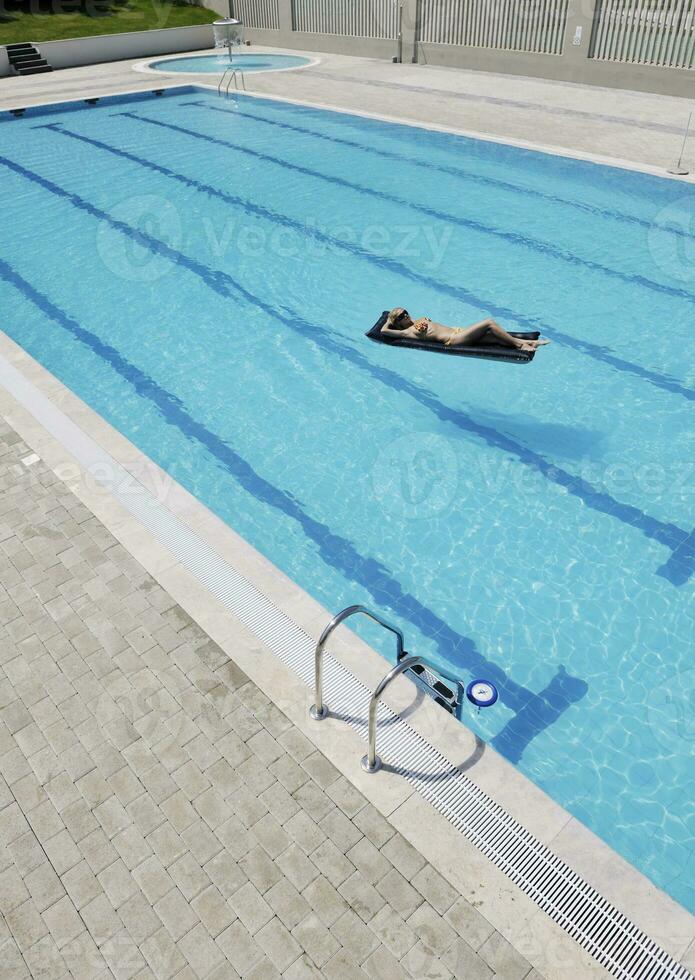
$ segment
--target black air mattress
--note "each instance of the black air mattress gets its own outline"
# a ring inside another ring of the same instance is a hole
[[[535,352],[522,351],[499,344],[487,341],[483,344],[469,346],[447,347],[441,343],[415,340],[409,338],[399,339],[382,336],[381,329],[388,316],[388,311],[383,311],[377,322],[366,334],[369,339],[395,347],[436,352],[456,356],[473,357],[519,363],[528,363],[534,359]],[[540,338],[540,332],[510,332],[513,337],[531,340]]]

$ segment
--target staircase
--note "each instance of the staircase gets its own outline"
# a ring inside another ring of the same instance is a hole
[[[28,42],[10,44],[5,46],[10,64],[17,74],[26,75],[42,73],[54,70],[41,55],[35,46]]]

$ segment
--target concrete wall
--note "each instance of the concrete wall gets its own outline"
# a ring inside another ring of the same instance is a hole
[[[68,40],[47,42],[36,44],[41,53],[54,68],[59,69],[91,64],[205,49],[213,47],[213,34],[212,25],[195,25],[197,26],[98,36]]]
[[[212,25],[198,25],[188,27],[116,34],[39,43],[35,44],[43,57],[56,69],[68,68],[98,63],[206,49],[213,47],[213,34]],[[0,50],[0,77],[10,75],[11,71],[4,46]]]
[[[695,71],[691,70],[602,61],[589,58],[589,47],[598,0],[570,0],[562,55],[547,55],[445,44],[421,43],[419,39],[419,20],[420,0],[402,0],[403,61],[520,75],[688,97],[695,97]],[[292,0],[279,0],[280,30],[270,31],[246,27],[246,37],[254,43],[316,51],[390,59],[397,53],[397,42],[380,39],[335,35],[322,35],[292,31]],[[222,12],[227,8],[227,0],[205,0],[206,5]],[[580,43],[573,43],[579,27],[581,35]]]

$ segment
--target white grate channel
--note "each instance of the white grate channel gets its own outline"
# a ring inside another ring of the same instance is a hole
[[[606,969],[621,980],[693,980],[692,975],[528,831],[388,707],[380,703],[378,713],[378,748],[380,755],[428,801]],[[105,484],[116,499],[137,519],[252,632],[310,687],[313,683],[315,641],[172,513],[0,356],[0,381],[88,471],[110,474]],[[366,741],[367,731],[366,711],[371,693],[351,672],[327,653],[324,670],[325,702],[335,715],[342,716]]]

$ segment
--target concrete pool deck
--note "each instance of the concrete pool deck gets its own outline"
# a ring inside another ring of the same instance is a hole
[[[473,972],[468,960],[454,969],[446,960],[447,949],[441,949],[427,967],[423,961],[410,960],[415,976],[446,976],[457,969],[468,977],[487,976],[492,968],[498,976],[540,976],[563,978],[603,975],[605,971],[533,902],[396,774],[387,770],[377,776],[367,776],[359,768],[359,760],[364,751],[360,738],[343,723],[333,718],[319,725],[309,721],[306,711],[312,697],[298,678],[284,667],[266,645],[263,644],[191,574],[161,542],[134,518],[89,469],[75,457],[66,442],[60,439],[60,427],[51,429],[51,420],[39,411],[39,402],[32,392],[44,396],[55,409],[55,419],[62,413],[84,433],[107,451],[109,457],[134,475],[136,481],[153,493],[175,515],[238,569],[276,606],[314,638],[326,623],[330,615],[184,491],[8,339],[1,337],[0,354],[28,384],[25,390],[27,398],[19,401],[5,388],[0,387],[0,412],[26,445],[22,447],[22,459],[27,460],[28,466],[13,460],[6,478],[10,487],[14,476],[18,487],[23,488],[21,481],[26,471],[47,474],[49,470],[65,482],[67,489],[55,491],[61,501],[71,493],[96,519],[95,526],[102,524],[104,535],[110,535],[134,558],[149,577],[145,593],[157,588],[157,595],[177,604],[190,616],[196,625],[193,627],[197,639],[206,644],[202,631],[225,654],[225,663],[238,665],[250,678],[251,689],[255,685],[263,695],[282,710],[288,725],[292,723],[315,747],[311,750],[332,765],[354,792],[361,795],[368,802],[364,806],[373,806],[429,864],[460,900],[466,901],[501,936],[496,940],[509,956],[509,962],[499,958],[494,964],[487,962],[484,968],[474,961],[481,974]],[[452,768],[460,768],[483,789],[487,791],[517,820],[521,821],[543,844],[549,845],[561,858],[564,858],[609,900],[622,910],[674,957],[693,970],[695,956],[695,919],[653,886],[491,750],[481,749],[469,731],[427,702],[413,704],[411,686],[405,681],[394,689],[388,703],[408,719],[408,723],[421,733],[449,759]],[[33,94],[28,95],[23,83],[24,105],[128,90],[131,83],[134,89],[151,89],[165,83],[165,76],[153,83],[158,76],[135,74],[129,64],[97,66],[98,69],[80,69],[29,79],[11,79],[0,83],[0,94],[7,108],[23,104],[19,89],[13,89],[9,103],[7,101],[8,84],[15,82],[36,82]],[[49,570],[67,563],[57,557],[45,570],[39,565],[25,564],[24,550],[34,555],[29,543],[33,540],[40,542],[55,532],[49,523],[42,532],[40,522],[34,521],[28,529],[19,515],[14,515],[20,523],[16,528],[7,523],[10,533],[6,540],[12,542],[2,548],[23,583],[15,580],[15,585],[21,586],[20,590],[32,612],[38,618],[37,601],[42,602],[38,583],[49,577]],[[315,102],[323,101],[319,96],[322,92],[324,101],[327,93],[327,81],[320,76],[313,81],[309,78],[311,68],[297,73],[286,73],[274,80],[272,76],[257,76],[258,80],[248,78],[254,90]],[[352,635],[337,635],[331,649],[366,685],[373,688],[384,672],[384,661]],[[20,782],[31,774],[27,771],[17,775],[23,769],[16,750],[22,751],[23,740],[32,750],[24,758],[33,759],[34,755],[44,753],[43,744],[36,748],[31,739],[39,739],[30,721],[9,735],[18,743],[7,750],[11,753],[7,763],[20,767],[10,771],[10,783]],[[411,67],[385,64],[331,56],[329,60],[336,63],[335,71],[345,73],[356,68],[378,74],[401,68],[408,72]],[[372,105],[370,111],[393,115],[413,109],[413,94],[407,88],[396,94],[388,87],[388,98],[399,99],[399,106],[385,104],[378,95],[379,85],[377,85],[375,99],[380,105]],[[471,128],[470,119],[460,118],[463,109],[451,110],[451,105],[442,106],[442,115],[430,115],[426,121],[455,126],[456,128]],[[330,976],[362,975],[353,971],[362,966],[368,974],[367,959],[354,963],[355,955],[338,956]],[[435,936],[449,936],[441,924],[450,910],[436,910],[440,926],[434,916],[430,923],[432,931],[417,941],[431,947]],[[81,745],[80,726],[93,733],[93,726],[88,725],[75,701],[75,715],[63,719]],[[331,99],[347,108],[369,109],[356,99],[354,83],[345,80],[334,82],[344,93],[352,92],[352,103],[332,99],[336,93],[331,93]],[[201,942],[212,956],[212,948],[204,943],[197,922],[181,937],[184,959],[186,949],[195,954],[196,940],[186,937],[195,932],[195,937],[201,936]],[[15,669],[16,681],[7,670],[10,694],[25,679],[23,659],[15,655],[11,661]],[[617,154],[636,152],[637,143],[629,147],[616,137],[615,143],[598,146],[593,140],[593,149],[607,154],[611,146]],[[501,137],[529,139],[532,133],[539,139],[539,127],[530,127],[523,136],[502,132],[506,124],[502,113],[494,124],[501,128],[494,135]],[[60,595],[66,604],[79,607],[88,602],[84,593],[70,594],[70,585]],[[398,967],[400,974],[393,972],[393,965],[383,952],[378,957],[387,970],[385,976],[409,975],[407,959]],[[262,753],[253,753],[256,777],[261,779],[265,767],[270,769],[275,762],[262,759]],[[160,937],[170,951],[170,940],[175,941],[167,923],[162,920],[165,931],[152,934]],[[277,924],[266,932],[281,935],[284,947],[295,950]],[[73,551],[69,538],[65,550],[65,558],[79,564],[79,555]],[[186,713],[189,707],[182,701],[175,713],[186,726],[188,719]],[[27,792],[27,810],[46,802]],[[19,935],[31,938],[36,934],[30,930],[22,933],[24,918],[17,912]],[[21,634],[26,628],[24,612],[12,620]],[[355,897],[350,903],[358,918],[349,920],[355,924],[360,919],[358,904],[365,898]],[[61,601],[55,604],[74,625],[74,609],[70,613]],[[546,113],[547,137],[558,114]],[[656,151],[656,141],[642,159],[635,162],[654,165],[654,160],[647,159],[649,153]],[[192,964],[188,976],[205,976],[209,974]],[[307,946],[286,966],[289,971],[306,952],[310,956]],[[443,70],[447,76],[473,75],[440,69],[431,70],[438,77]],[[176,84],[185,84],[195,79],[188,76],[171,77]],[[270,724],[261,724],[268,735],[276,740],[277,734]],[[615,128],[632,132],[634,124],[614,123]],[[234,976],[224,971],[222,965],[212,963],[211,971],[220,969],[219,976]],[[33,916],[33,909],[25,909],[26,915],[38,930],[37,919]],[[309,968],[300,964],[296,976],[311,975]],[[424,840],[416,828],[426,825],[430,831]],[[236,813],[234,803],[228,803],[227,821]],[[128,602],[138,609],[137,589],[128,591],[136,597]],[[358,892],[374,897],[360,880]],[[119,919],[118,933],[109,933],[103,943],[120,934],[122,918]],[[446,112],[454,111],[458,115],[456,122],[445,117]],[[106,919],[109,913],[99,892],[99,910],[104,906]],[[15,710],[25,718],[19,706],[13,707],[7,717],[13,717]],[[276,86],[278,92],[271,92],[261,88],[262,85]],[[250,966],[244,976],[253,976],[257,965]],[[615,108],[624,113],[629,108],[628,102]],[[194,676],[197,677],[197,665],[188,661]],[[117,874],[125,887],[125,879],[119,865]],[[301,86],[314,85],[314,93],[301,89]],[[379,976],[379,966],[375,961],[372,975]],[[178,854],[172,862],[184,861],[184,853]],[[39,793],[31,779],[27,779],[35,795]],[[13,553],[19,556],[19,567],[12,562]],[[468,98],[459,100],[465,106],[473,106]],[[658,100],[682,105],[684,100]],[[264,969],[271,971],[267,975],[278,975],[264,962]],[[532,83],[557,88],[557,83]],[[576,144],[569,148],[582,153],[582,147]],[[441,96],[431,97],[431,109]],[[322,820],[308,811],[315,824]],[[95,771],[100,769],[98,759],[93,759]],[[10,873],[7,879],[16,885],[16,878]],[[663,116],[658,121],[675,129],[675,123],[663,123]],[[94,802],[94,811],[106,801]],[[185,963],[181,966],[181,975],[186,976]],[[91,931],[89,928],[81,928],[80,935]],[[167,801],[153,800],[158,807]],[[72,588],[82,588],[84,583],[77,583]],[[652,137],[662,130],[650,130]],[[123,781],[132,782],[125,772]],[[117,830],[117,834],[125,833],[126,827]],[[309,80],[294,82],[306,75]],[[146,662],[143,669],[154,670]],[[677,107],[670,107],[677,118]],[[256,713],[256,724],[263,721]],[[151,809],[148,803],[142,803],[143,808]],[[73,663],[72,653],[64,646]],[[111,749],[102,750],[111,757]],[[55,682],[65,692],[62,682]],[[281,854],[270,858],[279,861]],[[49,608],[48,617],[55,622]],[[32,769],[36,781],[40,776]],[[414,882],[418,872],[411,873]],[[518,100],[520,93],[518,87],[515,89]],[[627,93],[614,93],[617,98]],[[59,711],[63,700],[56,703]],[[58,583],[58,591],[66,583]],[[279,919],[282,926],[287,929],[286,923]],[[48,923],[57,921],[48,916]],[[172,919],[174,932],[178,927]],[[46,605],[56,596],[46,599]],[[166,669],[161,663],[156,669]],[[25,896],[17,884],[18,893]],[[437,88],[445,83],[437,81]],[[415,118],[412,114],[401,118]],[[147,796],[151,790],[145,785]],[[62,836],[63,829],[55,830]],[[137,836],[137,827],[131,832]],[[282,972],[276,963],[274,969]],[[555,132],[556,139],[563,135]],[[137,770],[132,774],[139,779]],[[9,435],[10,452],[12,435]],[[60,836],[69,848],[68,841]],[[40,913],[45,924],[46,916]],[[188,901],[193,906],[195,898]],[[66,638],[72,644],[72,636]],[[326,873],[326,868],[317,869]]]

